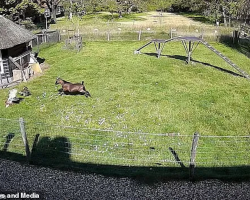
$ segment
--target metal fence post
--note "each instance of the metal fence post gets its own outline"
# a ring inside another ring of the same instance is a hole
[[[190,168],[190,172],[189,176],[190,180],[194,180],[194,174],[195,164],[196,150],[198,145],[199,133],[195,132],[197,133],[194,133],[192,144],[191,152],[190,161],[190,165],[189,170]]]
[[[28,142],[26,133],[25,128],[24,122],[23,118],[19,118],[19,123],[22,136],[22,138],[24,143],[26,154],[27,160],[29,163],[30,157],[30,151]]]

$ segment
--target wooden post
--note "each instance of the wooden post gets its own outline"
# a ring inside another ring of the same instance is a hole
[[[23,118],[19,118],[20,129],[21,131],[22,137],[24,144],[26,153],[27,161],[28,163],[30,159],[30,151],[28,142],[26,133],[25,128],[24,122]]]
[[[1,84],[4,82],[2,81],[2,75],[0,74],[0,82],[1,82]],[[1,67],[1,66],[0,66]],[[0,73],[1,73],[1,72]],[[3,88],[3,87],[2,88]]]
[[[21,56],[20,60],[21,72],[21,77],[22,81],[27,82],[27,80],[25,76],[23,65],[24,61],[23,63],[23,59]]]
[[[235,30],[234,32],[233,30],[233,44],[238,45],[239,43],[239,38],[240,34],[239,31]]]
[[[57,30],[58,38],[58,42],[62,40],[61,39],[60,30]]]
[[[37,50],[38,48],[37,53],[39,53],[39,37],[38,34],[36,38],[37,42]]]
[[[142,32],[143,31],[139,30],[138,40],[140,41],[141,40],[141,36]]]
[[[190,63],[191,59],[192,50],[191,49],[191,41],[189,41],[189,45],[188,54],[188,61],[187,59],[188,65]]]
[[[20,68],[21,78],[22,82],[24,78],[23,73],[23,67],[20,63],[21,70]]]
[[[176,32],[176,29],[171,28],[170,31],[170,37],[172,40],[173,36],[173,32]]]
[[[194,178],[194,172],[195,164],[196,150],[198,145],[199,133],[195,132],[197,133],[194,133],[192,144],[191,152],[190,161],[190,172],[189,176],[190,180],[192,180],[193,182]]]
[[[110,32],[109,30],[107,34],[108,38],[107,38],[109,42],[110,40]]]

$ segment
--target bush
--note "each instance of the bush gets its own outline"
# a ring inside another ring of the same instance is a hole
[[[27,29],[30,30],[32,30],[36,28],[36,26],[32,21],[28,20],[24,20],[19,24],[22,25]]]

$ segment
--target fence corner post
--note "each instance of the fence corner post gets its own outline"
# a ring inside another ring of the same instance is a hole
[[[198,145],[199,133],[197,132],[195,132],[193,138],[191,152],[190,159],[189,174],[189,179],[192,181],[194,181],[195,164],[196,150]]]
[[[25,148],[26,156],[28,164],[30,160],[30,151],[28,142],[26,133],[25,129],[24,120],[23,118],[19,118],[20,131],[21,131],[23,141]]]

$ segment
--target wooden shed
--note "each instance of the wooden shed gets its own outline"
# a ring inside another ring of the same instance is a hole
[[[0,85],[6,83],[10,83],[8,82],[15,81],[13,78],[16,69],[16,73],[21,75],[21,79],[25,79],[25,71],[29,65],[31,53],[31,46],[30,44],[32,40],[36,38],[36,36],[21,26],[15,23],[1,15],[0,16]]]

